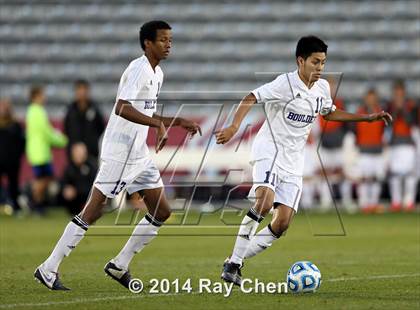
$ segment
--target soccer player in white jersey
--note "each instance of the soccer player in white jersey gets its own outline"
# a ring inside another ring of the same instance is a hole
[[[162,86],[163,76],[162,70],[157,64],[168,57],[172,42],[171,28],[165,21],[151,21],[142,26],[140,32],[140,42],[144,55],[132,61],[122,75],[118,89],[115,105],[109,120],[104,137],[102,147],[100,168],[92,188],[90,196],[82,212],[73,218],[66,227],[63,234],[51,254],[36,270],[34,274],[35,278],[52,290],[69,290],[60,281],[57,272],[62,259],[70,254],[83,237],[89,226],[101,217],[102,212],[106,199],[114,197],[125,188],[129,194],[137,192],[142,196],[147,207],[148,212],[135,228],[131,236],[118,255],[106,264],[104,270],[112,278],[128,288],[131,278],[128,268],[130,262],[135,254],[141,251],[157,234],[160,227],[170,215],[171,211],[163,190],[163,184],[158,170],[149,156],[146,142],[149,126],[157,129],[157,138],[156,152],[162,149],[167,139],[166,126],[180,126],[186,129],[192,135],[201,130],[196,123],[181,118],[163,117],[156,114],[157,97]]]
[[[304,148],[312,125],[319,114],[327,120],[340,121],[383,121],[387,123],[393,120],[391,116],[384,111],[367,115],[352,114],[338,109],[334,106],[331,96],[328,82],[320,77],[325,65],[327,52],[327,45],[320,39],[314,36],[307,36],[300,39],[297,44],[296,53],[297,71],[279,75],[275,80],[256,89],[243,98],[235,114],[231,125],[216,133],[216,140],[218,144],[225,144],[235,135],[242,121],[248,112],[255,103],[263,103],[267,119],[256,136],[252,149],[253,185],[248,196],[255,199],[255,204],[249,211],[242,221],[231,256],[225,261],[221,278],[226,281],[241,285],[241,269],[244,259],[254,256],[266,249],[286,231],[293,216],[297,211],[302,189],[302,178],[304,154]],[[273,217],[271,223],[256,234],[257,227],[272,207],[274,207]]]

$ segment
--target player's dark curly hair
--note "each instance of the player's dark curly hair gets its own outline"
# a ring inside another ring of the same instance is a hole
[[[327,54],[327,51],[328,47],[325,43],[324,41],[317,37],[312,35],[309,36],[301,37],[298,42],[296,48],[296,58],[301,57],[306,60],[313,53],[322,52],[326,54]]]
[[[166,29],[171,29],[170,25],[167,22],[159,20],[153,20],[143,24],[140,30],[139,35],[140,44],[143,50],[145,50],[145,45],[144,40],[149,40],[153,42],[156,40],[157,34],[157,30]]]

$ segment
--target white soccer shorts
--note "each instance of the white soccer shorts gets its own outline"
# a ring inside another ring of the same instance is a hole
[[[378,180],[383,180],[385,176],[385,169],[384,158],[382,154],[383,153],[377,154],[360,153],[357,167],[360,177],[365,178],[375,178]]]
[[[340,146],[340,148],[335,148],[331,149],[327,148],[321,148],[320,151],[320,158],[322,162],[323,167],[326,169],[338,169],[342,168],[344,162],[343,161],[343,150]]]
[[[103,194],[109,198],[113,198],[123,190],[126,189],[129,194],[145,189],[163,188],[163,183],[159,171],[153,161],[148,156],[134,164],[126,164],[119,162],[106,159],[102,160],[99,170],[94,183],[94,186],[100,190]]]
[[[261,186],[267,187],[273,190],[275,194],[274,203],[278,203],[283,204],[293,209],[297,212],[302,190],[302,177],[290,173],[273,164],[273,161],[269,159],[264,159],[253,162],[253,185],[249,193],[248,198],[249,200],[254,201],[256,197],[255,190]]]
[[[408,144],[404,145],[396,145],[390,147],[390,173],[397,175],[404,175],[415,174],[414,169],[415,169],[416,161],[415,147],[411,145]]]

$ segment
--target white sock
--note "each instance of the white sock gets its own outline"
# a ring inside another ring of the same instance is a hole
[[[269,225],[258,232],[251,240],[245,254],[244,259],[246,259],[254,256],[258,254],[268,248],[272,245],[273,241],[277,240],[280,236],[277,235],[272,231],[270,223]]]
[[[377,205],[379,202],[381,191],[381,185],[379,182],[375,181],[371,183],[370,204],[373,205]]]
[[[341,184],[340,185],[340,190],[342,198],[342,202],[346,204],[348,204],[352,202],[352,183],[348,180],[343,180]]]
[[[417,192],[416,189],[417,183],[417,179],[415,176],[409,175],[405,177],[404,182],[405,191],[404,200],[404,205],[407,206],[414,203]]]
[[[331,206],[332,204],[332,196],[331,198],[332,192],[331,194],[330,189],[327,182],[323,180],[320,186],[320,202],[322,206]],[[332,183],[331,186],[333,185]]]
[[[239,230],[233,251],[232,255],[230,259],[230,262],[241,265],[245,255],[247,249],[253,236],[254,236],[259,224],[264,218],[256,212],[252,207],[242,221]]]
[[[312,181],[306,181],[304,184],[304,188],[302,192],[301,201],[302,206],[304,209],[308,209],[312,208],[314,204],[313,201],[314,201],[315,187]]]
[[[402,200],[402,181],[400,176],[392,176],[390,180],[390,185],[391,197],[392,203],[397,204],[401,204]]]
[[[358,185],[357,191],[358,193],[358,199],[359,207],[362,208],[366,207],[369,203],[369,198],[368,194],[369,186],[367,182],[363,181]]]
[[[43,264],[44,268],[48,271],[53,272],[57,272],[60,264],[64,257],[68,256],[81,240],[88,228],[88,224],[82,220],[79,216],[75,216],[70,223],[69,222],[51,254]]]
[[[150,214],[146,214],[144,218],[137,224],[131,235],[129,239],[123,248],[120,252],[114,259],[115,264],[119,267],[123,269],[127,270],[130,263],[135,254],[139,252],[149,243],[155,238],[162,223],[158,221]]]

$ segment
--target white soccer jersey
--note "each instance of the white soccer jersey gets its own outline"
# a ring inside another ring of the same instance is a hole
[[[120,81],[116,98],[116,103],[120,99],[131,102],[132,106],[140,112],[150,117],[156,112],[157,99],[163,82],[163,73],[159,66],[156,66],[154,71],[145,55],[132,61],[126,69],[123,74]],[[101,152],[101,159],[108,159],[121,162],[134,163],[148,155],[149,151],[146,142],[149,127],[131,122],[115,114],[115,104],[114,106],[104,135]]]
[[[304,150],[306,142],[312,126],[319,114],[325,115],[335,110],[331,97],[329,83],[323,79],[319,80],[309,89],[300,78],[297,71],[280,75],[274,80],[252,91],[258,102],[264,104],[264,110],[266,114],[266,120],[256,136],[252,148],[252,160],[255,161],[263,159],[272,159],[275,164],[288,172],[298,176],[302,176],[304,164]]]

